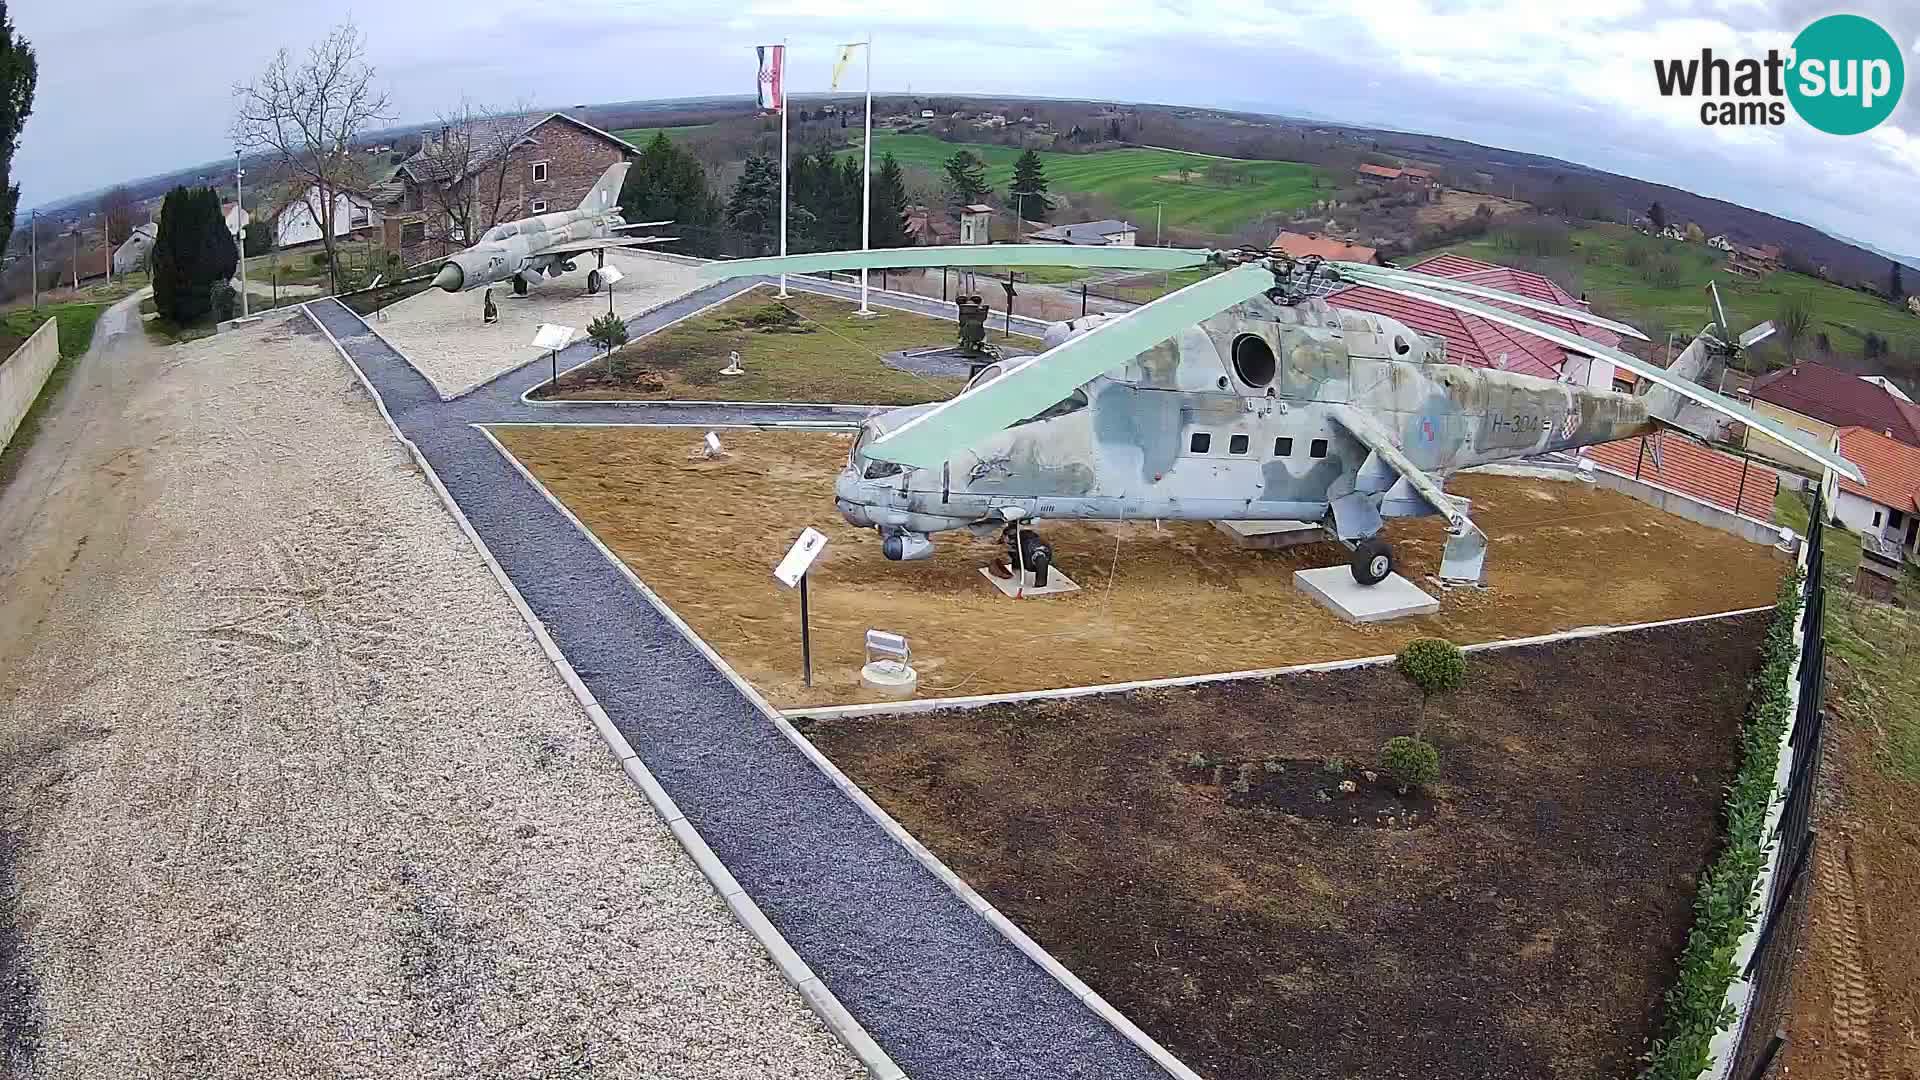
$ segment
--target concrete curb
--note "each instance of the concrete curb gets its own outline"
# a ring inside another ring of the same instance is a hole
[[[631,323],[704,291],[725,285],[725,282],[703,284],[690,291],[657,303],[622,319],[623,323]],[[732,300],[752,290],[748,289],[716,300],[650,331],[645,336],[651,336]],[[543,402],[532,401],[528,396],[532,391],[555,381],[551,378],[533,384],[518,397],[526,405],[562,405],[572,403],[565,399]],[[534,360],[499,373],[491,378],[459,392],[454,398],[463,396],[538,361]],[[562,370],[558,373],[561,377],[596,362],[598,356],[589,358]],[[590,338],[584,337],[568,343],[567,349]]]
[[[1176,677],[1031,691],[790,709],[784,715],[816,719],[922,714],[951,710],[969,710],[995,704],[1040,700],[1053,700],[1154,689],[1187,687],[1223,682],[1342,670],[1391,663],[1397,658],[1392,653],[1367,657],[1202,675]],[[1743,616],[1773,610],[1771,605],[1639,624],[1584,627],[1543,635],[1462,645],[1462,652],[1493,651]]]
[[[371,382],[325,325],[302,304],[301,311],[326,337],[356,375],[395,437],[404,447],[517,610],[542,651],[582,707],[628,778],[641,792],[744,928],[761,944],[776,967],[833,1034],[867,1069],[874,1080],[907,1080],[906,1074],[880,1047],[785,940],[658,783],[561,652],[416,445],[401,432]],[[519,469],[519,465],[488,433],[487,439]],[[535,486],[553,503],[553,497],[535,482]]]
[[[937,858],[825,756],[728,663],[514,457],[486,428],[491,425],[474,424],[511,466],[590,541],[648,602],[671,624],[828,779],[928,871],[1024,955],[1176,1080],[1203,1079],[1109,1004]]]

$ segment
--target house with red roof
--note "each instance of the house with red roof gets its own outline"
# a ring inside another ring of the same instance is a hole
[[[1469,366],[1497,368],[1604,389],[1629,390],[1630,378],[1617,378],[1613,363],[1587,356],[1510,327],[1423,300],[1361,285],[1335,291],[1326,298],[1335,306],[1377,313],[1398,320],[1424,336],[1444,339],[1448,361]],[[1407,269],[1494,288],[1560,306],[1583,309],[1587,306],[1543,275],[1454,254],[1442,254],[1425,260]],[[1618,346],[1620,337],[1609,331],[1521,307],[1486,301],[1520,314],[1578,334],[1605,346]]]
[[[1864,428],[1907,445],[1920,447],[1920,407],[1891,392],[1886,385],[1814,361],[1802,361],[1757,378],[1746,393],[1755,411],[1799,433],[1814,445],[1829,445],[1841,428]],[[1746,444],[1750,451],[1816,475],[1824,470],[1815,462],[1749,431]]]
[[[1360,178],[1364,181],[1384,181],[1389,182],[1399,180],[1403,174],[1401,169],[1369,164],[1361,164],[1356,171]]]
[[[1830,444],[1861,469],[1865,479],[1861,484],[1829,472],[1826,481],[1825,499],[1833,517],[1863,537],[1863,551],[1897,567],[1900,561],[1920,561],[1920,493],[1920,448],[1862,426],[1839,428]]]
[[[1315,232],[1301,233],[1282,230],[1278,232],[1271,246],[1273,253],[1287,255],[1297,259],[1316,256],[1327,260],[1357,262],[1371,264],[1379,262],[1376,248],[1351,243]]]

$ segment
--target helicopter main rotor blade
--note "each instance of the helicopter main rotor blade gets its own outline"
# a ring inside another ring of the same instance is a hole
[[[1210,250],[1196,249],[1117,246],[1086,247],[1050,244],[1001,244],[893,248],[753,258],[711,263],[701,268],[700,276],[711,281],[744,276],[811,273],[830,270],[880,269],[934,267],[1060,266],[1154,270],[1177,270],[1204,264],[1214,255]]]
[[[1264,265],[1246,265],[1185,287],[1008,368],[1001,376],[973,387],[878,438],[864,449],[870,457],[919,468],[936,468],[955,453],[1053,405],[1096,376],[1123,366],[1139,353],[1274,286],[1274,273]]]
[[[1461,296],[1452,295],[1402,283],[1375,286],[1482,317],[1562,345],[1572,351],[1607,360],[1655,384],[1660,385],[1711,410],[1740,421],[1764,435],[1831,468],[1856,482],[1865,482],[1859,468],[1832,449],[1815,446],[1793,436],[1784,427],[1741,404],[1626,353],[1556,327]]]
[[[1649,340],[1645,334],[1630,325],[1600,317],[1589,311],[1535,300],[1506,291],[1449,278],[1357,263],[1333,263],[1343,278],[1379,287],[1386,283],[1405,283],[1420,287],[1460,293],[1522,307],[1563,318],[1577,323],[1599,327],[1640,340]]]

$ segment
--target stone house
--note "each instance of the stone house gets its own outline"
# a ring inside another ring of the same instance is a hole
[[[564,114],[556,112],[477,120],[461,128],[443,127],[426,132],[418,149],[400,164],[393,183],[385,186],[388,206],[379,207],[384,244],[411,265],[437,258],[464,247],[497,222],[576,208],[609,166],[636,156],[638,151],[623,139]],[[459,208],[469,220],[462,223],[448,208]]]

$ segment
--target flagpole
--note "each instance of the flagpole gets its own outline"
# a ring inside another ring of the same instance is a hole
[[[779,102],[781,120],[780,129],[781,138],[779,239],[780,255],[784,257],[788,254],[787,219],[788,183],[788,96],[785,84],[785,51],[788,39],[783,38],[778,68]],[[790,297],[787,288],[787,275],[783,273],[779,279],[779,286],[776,298],[784,299]]]
[[[862,251],[870,251],[872,119],[871,68],[871,54],[872,36],[870,30],[864,46],[866,64],[865,121],[863,158]],[[868,305],[868,271],[864,266],[861,270],[860,306],[854,314],[871,318],[877,314]]]

